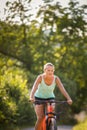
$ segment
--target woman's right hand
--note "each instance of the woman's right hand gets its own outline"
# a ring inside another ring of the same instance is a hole
[[[30,97],[29,101],[34,102],[36,100],[32,97]]]

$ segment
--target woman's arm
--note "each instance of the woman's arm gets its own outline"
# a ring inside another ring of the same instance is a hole
[[[38,88],[39,83],[41,83],[42,78],[40,74],[36,79],[33,86],[31,91],[30,94],[30,100],[33,101],[34,101],[34,94]]]
[[[62,83],[58,77],[56,77],[56,83],[58,87],[61,92],[65,97],[66,98],[68,103],[71,104],[72,104],[72,99],[71,98],[65,89]]]

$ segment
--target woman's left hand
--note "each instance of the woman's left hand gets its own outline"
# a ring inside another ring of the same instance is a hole
[[[73,101],[70,99],[67,100],[67,101],[69,105],[72,105]]]

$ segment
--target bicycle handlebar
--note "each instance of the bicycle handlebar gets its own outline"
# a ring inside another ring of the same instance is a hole
[[[52,100],[48,100],[42,99],[44,100],[37,100],[33,101],[33,103],[39,103],[43,104],[52,103],[63,104],[68,102],[66,101],[59,101],[51,99]],[[28,101],[32,102],[31,100]]]

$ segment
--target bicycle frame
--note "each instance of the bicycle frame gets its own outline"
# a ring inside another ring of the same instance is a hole
[[[43,130],[48,130],[48,128],[47,128],[49,124],[49,122],[53,119],[51,118],[56,119],[56,117],[54,113],[54,109],[52,105],[52,103],[50,103],[48,104],[47,102],[47,109],[45,109],[45,115],[42,126]]]
[[[43,130],[57,130],[56,117],[57,117],[57,114],[55,112],[53,107],[53,105],[52,105],[53,103],[63,104],[63,103],[67,103],[67,101],[56,101],[56,100],[35,100],[35,102],[34,103],[40,103],[40,104],[45,104],[47,107],[45,108],[45,117],[44,116],[43,123],[42,123],[42,128],[43,128]],[[53,128],[52,128],[52,124],[53,124]],[[59,114],[61,114],[60,112]],[[47,108],[47,109],[46,109]]]

